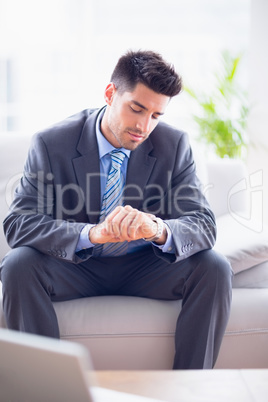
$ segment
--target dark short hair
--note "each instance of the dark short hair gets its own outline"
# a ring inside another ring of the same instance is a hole
[[[173,65],[169,64],[163,59],[161,55],[152,51],[138,51],[129,51],[119,58],[111,77],[111,80],[115,85],[119,92],[133,91],[137,84],[141,83],[157,93],[159,93],[171,97],[178,95],[182,88],[182,79],[176,72]]]

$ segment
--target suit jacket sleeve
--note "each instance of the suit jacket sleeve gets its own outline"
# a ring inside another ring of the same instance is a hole
[[[57,258],[71,261],[78,264],[81,260],[75,252],[80,233],[85,224],[83,221],[79,222],[72,219],[68,220],[62,212],[63,207],[62,187],[57,186],[54,180],[58,180],[57,176],[52,173],[51,160],[45,143],[41,135],[37,135],[33,142],[29,152],[25,167],[23,176],[15,192],[14,200],[12,204],[9,212],[4,222],[4,229],[8,243],[13,248],[21,246],[30,246],[46,254],[51,255]],[[65,207],[66,213],[69,207]]]

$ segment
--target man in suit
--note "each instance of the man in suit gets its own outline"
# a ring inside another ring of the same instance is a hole
[[[8,328],[59,338],[59,329],[52,302],[108,294],[127,295],[169,300],[182,299],[182,309],[177,322],[175,345],[174,369],[212,368],[215,363],[228,320],[231,300],[231,268],[226,259],[212,250],[216,235],[215,218],[200,188],[191,151],[186,134],[159,121],[172,97],[181,91],[181,78],[161,56],[151,51],[129,52],[119,59],[105,92],[106,107],[99,109],[85,110],[35,135],[26,161],[24,175],[16,191],[13,204],[4,222],[4,228],[8,242],[13,249],[3,260],[0,273],[3,286],[3,306]],[[117,177],[114,183],[111,178],[113,174]]]

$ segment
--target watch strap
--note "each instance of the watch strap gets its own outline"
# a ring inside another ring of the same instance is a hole
[[[149,238],[144,238],[142,239],[148,242],[153,242],[159,240],[160,237],[162,236],[164,228],[164,222],[159,218],[154,218],[153,220],[157,225],[157,231],[155,235]]]

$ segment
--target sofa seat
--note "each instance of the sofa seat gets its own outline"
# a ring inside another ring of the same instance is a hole
[[[59,320],[62,339],[77,341],[85,345],[91,352],[92,359],[96,369],[141,370],[172,369],[174,354],[174,338],[176,322],[181,308],[181,301],[164,301],[121,296],[106,296],[89,298],[74,301],[54,303]],[[268,339],[268,289],[234,289],[231,314],[217,363],[215,368],[268,368],[268,361],[267,345]]]
[[[68,340],[81,343],[89,349],[94,366],[97,370],[159,370],[172,369],[174,354],[174,337],[176,322],[181,309],[181,301],[164,301],[122,296],[102,296],[54,303],[60,327],[61,339]],[[241,368],[268,368],[268,355],[267,351],[268,337],[268,289],[255,289],[235,288],[233,292],[233,298],[230,318],[215,368],[221,369],[226,368],[234,369]],[[1,327],[5,326],[2,310],[0,316]]]

